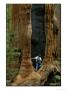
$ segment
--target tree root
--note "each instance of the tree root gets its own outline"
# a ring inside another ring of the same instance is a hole
[[[39,86],[44,85],[47,80],[50,73],[53,72],[60,72],[60,67],[57,62],[56,64],[55,61],[53,63],[47,62],[43,65],[42,66],[37,72],[33,71],[28,75],[29,76],[24,77],[20,74],[17,75],[12,84],[11,82],[12,87],[13,86]],[[27,73],[27,72],[26,71],[26,73]]]

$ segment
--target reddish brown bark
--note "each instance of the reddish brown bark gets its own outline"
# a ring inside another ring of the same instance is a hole
[[[46,48],[46,53],[44,58],[43,60],[43,64],[41,68],[36,72],[35,71],[32,64],[31,57],[31,35],[30,37],[27,35],[30,29],[30,33],[31,32],[31,28],[29,29],[28,28],[29,25],[30,25],[30,28],[31,26],[31,24],[28,23],[30,22],[30,20],[27,24],[28,18],[26,12],[22,14],[23,20],[22,18],[22,23],[23,27],[21,28],[23,33],[23,37],[24,35],[23,40],[22,46],[23,52],[23,57],[21,63],[20,69],[18,74],[14,80],[14,82],[10,85],[20,85],[18,86],[23,85],[21,86],[25,85],[29,86],[30,85],[34,86],[39,85],[44,85],[44,84],[47,80],[48,76],[50,73],[51,72],[55,70],[59,72],[60,72],[60,68],[56,62],[55,59],[54,54],[56,54],[57,44],[57,35],[54,36],[53,31],[53,26],[52,22],[53,16],[53,5],[49,4],[45,5],[45,17],[47,21],[46,23],[47,27],[45,28],[47,28],[46,37],[46,42],[47,42],[46,46],[47,50]],[[30,14],[29,13],[29,18],[30,18]],[[26,6],[25,11],[27,8]],[[24,10],[24,8],[21,9]]]

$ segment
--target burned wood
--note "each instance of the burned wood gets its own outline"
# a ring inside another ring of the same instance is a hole
[[[22,86],[20,85],[25,86],[35,86],[44,85],[44,84],[47,80],[48,77],[50,73],[55,71],[60,72],[60,67],[55,61],[56,51],[55,51],[57,48],[57,33],[58,35],[57,28],[55,32],[53,32],[53,27],[55,26],[52,26],[52,21],[54,9],[53,10],[53,6],[52,4],[48,4],[44,6],[45,10],[45,13],[46,17],[45,15],[46,20],[44,20],[45,24],[47,25],[46,30],[47,31],[46,34],[47,34],[46,41],[47,42],[46,47],[47,48],[46,51],[47,49],[45,56],[44,54],[43,63],[40,69],[39,69],[36,73],[32,64],[31,57],[31,38],[28,38],[27,34],[28,32],[28,28],[27,28],[28,26],[27,21],[28,19],[26,18],[26,14],[27,16],[26,12],[23,16],[22,14],[22,17],[27,19],[23,19],[22,21],[22,25],[24,23],[23,27],[24,27],[22,31],[24,33],[24,37],[22,37],[23,39],[22,50],[23,48],[23,55],[21,63],[20,69],[18,73],[18,74],[13,81],[14,82],[10,84],[16,86]],[[53,36],[55,36],[54,34],[56,33],[56,37]],[[30,14],[29,17],[30,19]],[[45,50],[44,51],[45,53]]]

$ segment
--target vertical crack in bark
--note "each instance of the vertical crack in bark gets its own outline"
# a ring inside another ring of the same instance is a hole
[[[55,39],[54,37],[53,32],[53,26],[52,22],[53,14],[53,4],[46,4],[45,7],[45,17],[46,21],[45,19],[46,29],[47,32],[46,35],[47,33],[46,37],[47,35],[46,40],[47,43],[46,48],[47,48],[46,55],[43,60],[43,64],[41,68],[36,72],[34,71],[31,59],[31,40],[32,39],[28,38],[27,33],[28,33],[28,29],[26,24],[27,22],[26,23],[27,19],[25,15],[27,15],[26,14],[26,12],[24,16],[23,14],[22,16],[24,17],[23,24],[22,22],[24,29],[22,29],[24,33],[23,41],[21,42],[23,42],[22,46],[23,52],[23,56],[20,68],[19,73],[14,80],[15,81],[11,84],[14,85],[27,85],[25,86],[31,85],[29,86],[34,85],[32,86],[40,85],[44,85],[44,84],[47,80],[49,74],[56,69],[58,71],[59,71],[57,63],[55,63],[54,57],[52,53],[54,53],[57,48],[57,35]],[[25,21],[25,25],[24,23]]]
[[[54,52],[56,52],[57,46],[57,35],[55,39],[54,37],[53,32],[52,20],[53,16],[53,5],[48,4],[46,5],[45,6],[45,24],[47,25],[46,28],[47,34],[46,32],[47,36],[46,34],[47,38],[46,36],[46,42],[47,42],[46,46],[47,50],[46,48],[47,52],[46,50],[46,55],[43,60],[43,64],[41,68],[39,69],[41,70],[38,70],[39,75],[40,73],[41,79],[41,84],[44,84],[48,77],[48,76],[50,73],[51,72],[55,70],[60,71],[59,67],[58,66],[56,62],[55,64],[55,59],[53,55]]]

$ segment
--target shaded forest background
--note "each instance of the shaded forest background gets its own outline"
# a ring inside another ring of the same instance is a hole
[[[21,52],[20,47],[21,43],[19,43],[19,40],[21,40],[21,36],[18,35],[22,32],[19,31],[18,22],[17,25],[15,28],[17,30],[14,30],[14,24],[12,22],[12,5],[8,4],[10,5],[6,5],[6,84],[9,85],[10,85],[11,80],[16,76],[19,70],[20,65],[21,61]],[[51,74],[48,79],[49,79],[48,82],[46,82],[45,86],[56,86],[61,85],[61,77],[60,73],[51,73]],[[61,52],[60,54],[61,50],[61,41],[60,43],[61,39],[61,35],[59,30],[58,39],[59,46],[58,49],[58,54],[59,52],[58,58],[56,58],[58,62],[59,66],[61,66]],[[54,9],[55,7],[55,13],[58,18],[59,18],[59,22],[61,25],[60,21],[61,23],[60,17],[61,11],[60,7],[61,9],[60,5],[55,5]]]

